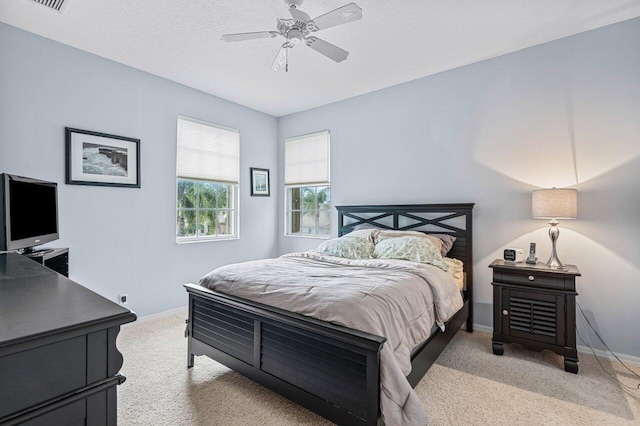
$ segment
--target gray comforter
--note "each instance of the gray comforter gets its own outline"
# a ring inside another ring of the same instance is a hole
[[[427,338],[434,322],[441,326],[463,306],[461,295],[451,275],[435,266],[400,260],[352,260],[321,255],[311,251],[286,255],[279,258],[233,264],[216,269],[201,279],[200,284],[214,290],[359,330],[386,337],[380,358],[381,390],[381,406],[383,418],[387,425],[425,425],[426,418],[420,402],[405,377],[411,371],[410,352],[416,345]]]

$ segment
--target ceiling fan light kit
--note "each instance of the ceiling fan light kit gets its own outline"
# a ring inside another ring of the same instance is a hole
[[[266,38],[283,37],[287,40],[281,47],[271,67],[273,71],[288,70],[288,50],[303,42],[309,47],[336,62],[343,62],[350,53],[330,43],[311,35],[311,33],[357,20],[362,18],[362,9],[354,3],[350,3],[313,19],[299,8],[303,0],[284,0],[288,6],[292,19],[278,19],[277,27],[278,31],[266,31],[231,34],[226,34],[221,37],[223,41],[230,42]]]

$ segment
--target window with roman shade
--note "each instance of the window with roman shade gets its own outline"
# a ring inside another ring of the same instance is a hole
[[[285,143],[285,191],[287,199],[286,219],[287,225],[287,235],[327,238],[330,234],[331,226],[330,197],[330,136],[329,131],[325,131],[287,139]]]
[[[178,242],[184,242],[208,239],[219,239],[236,238],[238,234],[237,223],[237,204],[239,173],[239,131],[234,129],[179,115],[177,125],[177,210],[176,237]]]

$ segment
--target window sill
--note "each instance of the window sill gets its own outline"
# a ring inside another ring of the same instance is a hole
[[[222,241],[239,240],[239,236],[230,236],[229,237],[225,237],[203,238],[186,238],[176,239],[176,244],[180,245],[183,244],[201,243],[210,242]]]

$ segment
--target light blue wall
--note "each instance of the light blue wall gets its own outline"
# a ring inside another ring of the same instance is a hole
[[[282,173],[284,138],[329,129],[332,137],[332,204],[475,202],[475,274],[477,323],[491,325],[491,293],[489,264],[506,246],[527,248],[530,241],[537,241],[542,261],[550,254],[546,223],[530,218],[530,191],[538,187],[574,186],[579,189],[580,219],[561,222],[560,259],[580,266],[579,302],[610,345],[620,352],[640,356],[640,342],[636,325],[640,323],[640,129],[640,18],[278,119],[0,23],[0,171],[59,182],[61,240],[54,245],[71,247],[71,278],[112,299],[124,291],[129,294],[131,308],[144,315],[186,304],[182,283],[195,280],[215,266],[314,247],[319,241],[284,237]],[[176,117],[179,113],[241,129],[241,237],[239,241],[177,245],[174,238]],[[64,126],[141,138],[142,189],[129,189],[64,185]],[[249,197],[249,167],[271,168],[272,197]]]
[[[562,222],[558,250],[561,261],[578,265],[583,275],[578,281],[579,302],[613,349],[640,357],[640,155],[640,18],[617,24],[304,112],[279,118],[279,158],[282,171],[283,139],[325,129],[331,130],[331,168],[333,205],[356,204],[475,202],[475,271],[476,322],[491,327],[492,298],[491,275],[488,265],[506,247],[521,247],[527,251],[530,240],[538,243],[540,260],[546,261],[551,250],[545,221],[531,219],[531,190],[541,187],[575,186],[579,191],[579,220]],[[318,240],[285,237],[283,220],[279,221],[279,251],[283,253],[311,248],[318,244]],[[283,198],[282,173],[278,187]],[[279,218],[283,217],[281,202]]]
[[[276,118],[0,23],[0,171],[53,181],[59,183],[60,240],[51,245],[70,248],[70,267],[72,279],[113,300],[121,293],[129,293],[129,307],[141,315],[151,314],[186,304],[187,296],[181,284],[197,279],[214,267],[229,263],[272,256],[277,252],[273,228],[277,220],[276,197],[250,197],[249,167],[269,168],[277,182]],[[239,129],[241,156],[240,240],[176,245],[175,239],[175,192],[176,122],[178,113]],[[65,185],[64,134],[65,126],[137,138],[141,139],[141,189]]]

